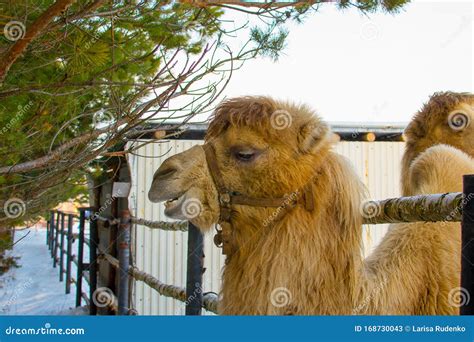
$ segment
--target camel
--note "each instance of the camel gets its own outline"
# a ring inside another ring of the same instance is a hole
[[[218,312],[225,315],[339,315],[362,314],[455,314],[459,306],[450,297],[452,289],[459,286],[459,236],[452,236],[455,224],[449,223],[449,229],[430,229],[430,224],[400,225],[391,231],[367,261],[362,258],[361,209],[365,195],[365,189],[347,160],[333,151],[332,147],[337,140],[327,125],[307,106],[278,101],[267,97],[243,97],[224,101],[217,107],[210,122],[204,145],[199,145],[166,159],[155,173],[148,197],[153,202],[165,202],[165,215],[175,219],[188,219],[206,233],[221,219],[223,202],[227,203],[216,184],[215,167],[219,169],[221,179],[234,194],[242,194],[250,198],[302,198],[303,189],[311,188],[311,193],[304,192],[304,205],[297,201],[289,208],[232,204],[230,217],[232,248],[223,271],[223,280]],[[474,171],[472,159],[462,152],[452,153],[452,147],[435,146],[419,155],[412,167],[424,181],[420,183],[420,191],[438,192],[438,176],[451,181],[446,191],[459,191],[461,174]],[[199,214],[187,215],[186,203],[199,203]],[[458,167],[445,170],[440,158],[449,159],[449,164],[458,163]],[[208,158],[209,145],[215,152],[215,165],[211,167]]]
[[[409,169],[412,162],[421,153],[431,146],[438,144],[445,144],[453,146],[463,151],[474,158],[474,95],[470,93],[438,92],[432,95],[427,103],[416,114],[405,130],[404,134],[406,142],[406,148],[402,162],[401,185],[403,196],[414,195],[412,181],[409,176]]]

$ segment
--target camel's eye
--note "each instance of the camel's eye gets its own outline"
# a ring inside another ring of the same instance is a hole
[[[448,124],[451,129],[455,131],[460,131],[464,129],[468,126],[470,122],[470,118],[466,113],[457,111],[454,111],[448,115]]]
[[[242,151],[240,152],[236,152],[235,155],[236,159],[247,162],[253,160],[255,156],[255,154],[254,152]]]
[[[254,160],[257,155],[257,151],[251,148],[241,148],[243,147],[238,148],[235,147],[231,149],[231,153],[234,158],[241,162],[250,162]]]

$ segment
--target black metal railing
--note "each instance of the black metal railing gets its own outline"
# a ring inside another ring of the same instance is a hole
[[[86,239],[86,230],[92,236],[93,228],[92,224],[87,224],[86,215],[91,212],[91,208],[79,208],[79,215],[71,213],[55,210],[51,210],[49,219],[47,222],[46,244],[51,252],[51,256],[53,260],[53,267],[59,267],[59,282],[65,281],[65,294],[71,293],[71,285],[75,283],[76,289],[76,307],[81,306],[83,299],[89,307],[92,308],[90,299],[96,288],[96,266],[97,265],[96,248],[91,248],[91,239]],[[85,244],[89,250],[90,254],[89,262],[84,262],[84,249]],[[83,290],[83,279],[89,284],[89,296]],[[76,265],[76,277],[73,277],[72,270],[72,264]],[[74,234],[74,223],[78,224],[78,232]],[[77,242],[77,252],[73,251],[74,243]]]

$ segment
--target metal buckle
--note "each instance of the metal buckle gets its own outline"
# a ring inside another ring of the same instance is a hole
[[[218,229],[218,225],[216,223],[215,227],[216,233],[213,239],[215,245],[219,248],[221,248],[223,245],[223,241],[222,230]]]
[[[223,193],[220,193],[219,196],[219,201],[221,205],[229,206],[227,205],[229,205],[231,201],[231,197],[229,193],[227,192]]]

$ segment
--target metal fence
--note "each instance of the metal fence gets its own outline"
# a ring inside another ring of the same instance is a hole
[[[92,253],[94,249],[90,248],[91,244],[90,237],[86,238],[86,214],[91,210],[88,208],[81,208],[79,215],[74,214],[61,211],[51,210],[50,217],[47,221],[47,239],[46,243],[51,252],[51,256],[53,260],[53,267],[59,267],[59,281],[65,281],[65,294],[71,293],[71,285],[75,284],[76,288],[76,307],[81,306],[83,299],[89,307],[94,289],[91,279],[95,273],[91,268],[95,263],[95,259]],[[88,296],[82,289],[83,279],[89,284],[91,292]],[[86,245],[90,251],[89,262],[84,262],[84,246]],[[72,273],[72,263],[76,266],[77,271],[75,278]],[[78,224],[78,232],[74,234],[73,229],[74,223]],[[77,251],[73,251],[73,246],[76,241],[78,242],[77,247]]]

